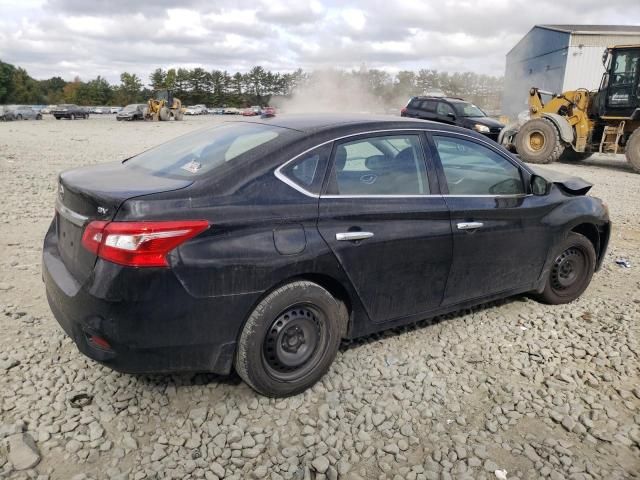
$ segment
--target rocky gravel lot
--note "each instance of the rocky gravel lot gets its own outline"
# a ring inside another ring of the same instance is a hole
[[[615,226],[607,259],[584,296],[571,305],[543,306],[526,297],[513,298],[343,346],[330,372],[309,392],[284,400],[261,398],[235,377],[222,378],[211,375],[133,376],[115,373],[83,357],[55,322],[47,306],[40,274],[40,245],[53,213],[57,172],[70,167],[123,158],[175,136],[221,119],[195,118],[179,123],[120,123],[109,117],[86,120],[0,123],[0,181],[3,203],[0,229],[0,479],[153,479],[157,478],[252,479],[539,479],[640,479],[640,178],[619,158],[593,158],[579,165],[557,164],[552,168],[577,174],[597,184],[591,193],[607,200]],[[623,268],[614,262],[621,256],[631,261],[631,268]]]

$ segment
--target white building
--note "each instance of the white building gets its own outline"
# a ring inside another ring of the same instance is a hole
[[[527,109],[529,88],[534,87],[558,93],[579,88],[598,89],[604,70],[602,59],[606,47],[616,45],[640,44],[640,26],[598,25],[536,25],[507,53],[502,110],[503,114],[513,118],[520,112]]]

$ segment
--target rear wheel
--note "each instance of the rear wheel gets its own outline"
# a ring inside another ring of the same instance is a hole
[[[529,121],[523,125],[517,135],[515,140],[517,152],[525,162],[539,164],[546,164],[556,161],[560,157],[564,150],[564,146],[561,142],[559,133],[555,125],[549,120],[545,118],[536,118]]]
[[[308,281],[297,281],[278,288],[264,298],[251,314],[241,333],[235,359],[235,368],[241,378],[255,390],[264,395],[278,397],[291,395],[302,392],[317,382],[328,370],[336,354],[341,339],[343,312],[338,302],[328,291],[316,284]]]
[[[16,117],[17,120],[23,120],[23,116],[20,114],[19,113]]]
[[[590,283],[596,264],[596,253],[593,245],[585,236],[571,231],[556,252],[555,257],[544,288],[543,292],[535,296],[542,302],[552,304],[561,304],[568,303],[578,298],[586,289]]]
[[[36,120],[42,120],[43,118],[41,114],[37,114],[36,116]]]
[[[634,170],[638,173],[640,173],[640,127],[632,133],[627,142],[625,155],[627,160],[631,165]]]
[[[170,110],[166,107],[162,107],[159,112],[159,119],[162,121],[168,121],[170,118]]]
[[[71,119],[69,120],[75,120],[75,114],[70,114],[69,118]]]

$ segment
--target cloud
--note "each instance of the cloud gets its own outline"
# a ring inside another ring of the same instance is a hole
[[[155,68],[202,66],[207,69],[247,70],[254,65],[285,71],[331,67],[350,69],[364,65],[393,72],[403,69],[433,68],[450,71],[472,71],[497,75],[503,74],[505,53],[536,23],[627,23],[640,17],[640,1],[620,0],[603,4],[601,0],[579,0],[560,2],[553,0],[402,0],[391,3],[387,0],[298,0],[184,0],[177,4],[172,0],[0,0],[3,14],[0,18],[0,59],[26,68],[36,79],[59,75],[69,79],[77,75],[86,80],[101,75],[116,83],[122,70],[136,73],[145,80]]]

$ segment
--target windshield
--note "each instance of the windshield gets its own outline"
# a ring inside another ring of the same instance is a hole
[[[270,125],[235,122],[186,134],[174,140],[151,149],[125,161],[125,165],[144,169],[156,175],[163,176],[178,176],[184,178],[195,178],[224,164],[247,152],[274,140],[279,134],[282,128]]]
[[[136,104],[131,104],[124,107],[123,112],[127,112],[136,110],[138,107],[138,105]]]
[[[485,117],[486,115],[481,109],[473,104],[469,103],[459,102],[461,103],[454,103],[455,108],[458,115],[464,117]]]

